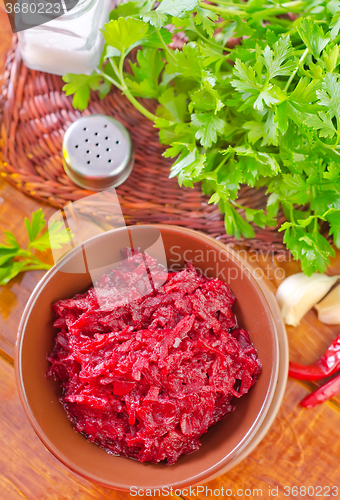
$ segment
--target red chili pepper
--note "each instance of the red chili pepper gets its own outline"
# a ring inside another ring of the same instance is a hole
[[[300,403],[301,406],[308,408],[312,408],[317,405],[322,403],[327,400],[339,393],[340,393],[340,374],[333,379],[328,382],[319,388],[314,392],[305,397]]]
[[[312,365],[307,366],[292,362],[289,363],[289,376],[296,379],[305,380],[318,380],[329,376],[340,370],[340,334],[332,343],[322,357]]]

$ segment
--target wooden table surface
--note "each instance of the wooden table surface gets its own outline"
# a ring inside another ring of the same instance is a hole
[[[213,490],[220,490],[219,498],[223,498],[222,487],[237,498],[272,498],[316,498],[325,497],[340,498],[336,492],[338,486],[340,492],[340,397],[310,410],[298,407],[298,402],[314,388],[311,384],[289,379],[281,408],[269,432],[257,448],[240,464],[228,473],[205,485],[211,490],[198,495],[199,499],[218,498]],[[0,499],[52,500],[119,499],[135,498],[128,494],[99,487],[76,476],[54,458],[45,448],[36,436],[26,418],[19,401],[14,378],[13,356],[18,324],[25,305],[31,292],[44,272],[35,271],[19,276],[4,287],[0,287],[0,420]],[[290,359],[308,364],[317,359],[336,335],[340,334],[340,326],[328,327],[318,322],[315,312],[311,310],[297,328],[287,328],[289,343]],[[22,219],[41,206],[48,217],[55,209],[28,198],[0,178],[0,241],[4,241],[2,230],[12,230],[20,242],[25,242]],[[270,256],[256,257],[248,255],[253,265],[264,270],[274,292],[279,283],[275,269],[282,268],[287,276],[300,270],[296,262],[278,262]],[[11,37],[10,28],[0,3],[0,76],[3,70],[4,55],[8,49]],[[336,254],[328,271],[332,274],[340,274],[340,252]],[[305,495],[302,487],[314,487],[314,494]],[[184,498],[198,498],[192,494]],[[269,487],[273,494],[269,495]]]

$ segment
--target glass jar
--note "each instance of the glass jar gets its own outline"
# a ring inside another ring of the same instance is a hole
[[[21,56],[26,66],[32,69],[60,75],[68,73],[79,73],[90,74],[98,66],[104,41],[99,29],[108,21],[113,0],[80,0],[76,7],[61,16],[40,25],[26,29],[18,33]]]

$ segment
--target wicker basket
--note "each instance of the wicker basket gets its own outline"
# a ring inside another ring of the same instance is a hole
[[[70,202],[92,194],[78,187],[68,178],[63,169],[61,152],[63,136],[70,124],[82,115],[97,113],[108,114],[120,120],[130,131],[134,146],[136,159],[134,170],[128,180],[117,189],[126,224],[163,223],[183,226],[202,231],[227,243],[235,243],[235,238],[226,234],[223,217],[217,205],[209,205],[207,197],[203,195],[199,185],[192,188],[179,187],[176,179],[169,179],[170,161],[162,156],[164,148],[160,145],[157,132],[152,123],[141,115],[118,90],[112,90],[103,102],[95,92],[91,97],[89,108],[83,114],[73,109],[71,100],[62,91],[63,83],[61,77],[27,69],[21,59],[17,44],[17,36],[14,37],[7,61],[3,87],[0,96],[0,120],[1,128],[0,173],[20,190],[33,197],[59,208]],[[241,240],[248,248],[266,251],[283,251],[282,235],[274,228],[261,229],[255,226],[255,235],[253,239]],[[265,204],[265,191],[242,187],[238,202],[253,208],[263,208]],[[155,110],[155,102],[143,99],[143,104],[150,110]],[[95,214],[110,220],[110,213]],[[281,213],[280,222],[284,219]]]

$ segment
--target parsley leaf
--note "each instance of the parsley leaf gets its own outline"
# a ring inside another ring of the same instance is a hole
[[[129,17],[144,13],[150,11],[154,5],[154,1],[150,0],[143,0],[135,2],[128,2],[126,3],[120,2],[115,9],[112,10],[110,14],[110,20],[117,20],[122,17]]]
[[[326,218],[330,225],[330,235],[332,235],[334,239],[334,242],[338,249],[340,249],[340,212],[336,211],[326,216]]]
[[[156,9],[156,10],[148,12],[143,15],[143,20],[149,23],[157,28],[161,28],[163,26],[167,23],[168,15],[180,18],[184,16],[186,12],[193,10],[198,4],[198,0],[162,0],[162,1]]]
[[[246,238],[250,238],[254,237],[255,233],[251,225],[243,219],[243,218],[229,202],[224,202],[222,205],[222,210],[225,215],[225,225],[227,233],[231,235],[234,235],[236,239],[240,239],[242,235]]]
[[[319,99],[319,104],[329,109],[332,117],[335,116],[340,116],[340,84],[338,80],[337,75],[328,73],[324,79],[322,83],[322,90],[317,90],[316,94]]]
[[[90,90],[98,90],[102,81],[101,76],[96,73],[92,73],[90,76],[82,74],[69,74],[64,75],[63,79],[66,84],[63,88],[67,96],[74,94],[73,101],[73,107],[82,111],[87,108],[90,97]]]
[[[189,187],[200,181],[210,203],[218,203],[225,218],[225,230],[236,237],[254,237],[254,226],[275,227],[281,208],[288,221],[280,228],[284,233],[284,242],[301,264],[305,273],[324,272],[334,249],[319,231],[327,225],[336,245],[340,245],[340,75],[339,60],[340,4],[338,0],[275,2],[264,0],[199,2],[195,0],[141,0],[120,4],[103,32],[106,43],[98,70],[92,75],[67,75],[65,89],[68,95],[74,94],[74,105],[82,110],[87,105],[91,89],[104,96],[114,84],[140,112],[154,122],[161,143],[167,146],[164,156],[175,159],[169,176],[177,176],[179,184]],[[268,195],[267,206],[258,211],[238,203],[237,197],[242,184],[253,188],[266,187]],[[145,108],[139,97],[155,98],[159,103],[155,115]],[[181,32],[184,42],[181,50],[169,48],[173,33]],[[0,255],[6,265],[15,246],[13,241]],[[133,48],[137,51],[128,65],[125,58]],[[298,18],[293,22],[286,17],[291,12]]]
[[[206,31],[209,36],[213,36],[215,29],[215,23],[218,19],[218,15],[212,12],[201,7],[197,7],[196,11],[196,15],[194,19],[195,24],[198,26],[202,25],[202,28]]]
[[[198,177],[204,167],[206,156],[199,154],[198,150],[196,149],[185,156],[181,155],[177,161],[173,164],[171,171],[170,178],[178,176],[180,185],[184,185],[188,187],[192,187],[192,178]]]
[[[108,23],[104,25],[104,30],[101,31],[106,42],[112,47],[117,49],[121,54],[125,54],[135,46],[141,43],[148,31],[148,25],[142,21],[137,19],[120,17],[118,20],[112,20]]]
[[[30,243],[32,243],[37,237],[40,232],[41,232],[45,225],[44,215],[42,209],[38,210],[32,214],[32,218],[30,222],[29,219],[25,218],[25,225],[29,238]]]
[[[340,28],[340,12],[337,12],[333,17],[331,22],[330,25],[330,30],[331,28],[330,35],[331,39],[334,40],[337,36],[339,34]]]
[[[316,114],[308,116],[304,123],[310,127],[320,131],[320,137],[327,137],[332,138],[337,131],[334,126],[330,115],[322,111],[319,111],[317,116]]]
[[[323,29],[319,24],[315,23],[312,18],[309,17],[301,20],[297,27],[297,30],[302,40],[311,53],[316,58],[318,58],[323,49],[324,49],[331,39],[331,35],[325,35]]]
[[[290,76],[292,72],[296,67],[296,62],[295,60],[284,62],[293,55],[294,51],[291,45],[290,39],[288,36],[284,36],[274,43],[273,51],[269,46],[266,46],[263,52],[262,58],[263,64],[266,66],[268,78],[269,80],[278,76]]]
[[[195,136],[200,142],[204,147],[211,147],[213,143],[216,143],[218,136],[222,135],[225,129],[225,121],[214,114],[215,113],[209,112],[211,113],[196,113],[191,115],[191,123],[193,128],[197,130]]]
[[[129,87],[134,93],[134,94],[142,97],[155,98],[159,97],[160,90],[158,84],[159,77],[164,67],[164,61],[162,61],[160,53],[157,49],[149,48],[148,47],[143,50],[137,52],[137,63],[130,63],[133,73],[134,78],[127,78],[126,81]]]
[[[44,270],[48,270],[51,266],[42,261],[30,251],[33,248],[42,252],[51,248],[50,239],[53,241],[52,248],[61,248],[61,244],[68,243],[73,236],[69,232],[63,228],[61,223],[52,224],[48,231],[41,233],[45,225],[44,215],[41,208],[32,214],[31,220],[26,218],[24,221],[28,236],[29,244],[27,249],[21,248],[18,242],[13,234],[5,231],[5,244],[0,244],[0,286],[6,284],[21,272],[40,269]]]
[[[340,177],[340,166],[338,165],[334,162],[332,162],[328,167],[328,169],[323,173],[323,177],[331,181],[335,181],[339,179]]]
[[[16,277],[23,269],[25,266],[25,262],[12,262],[10,263],[5,265],[1,265],[0,270],[0,286],[6,285],[9,281]]]

